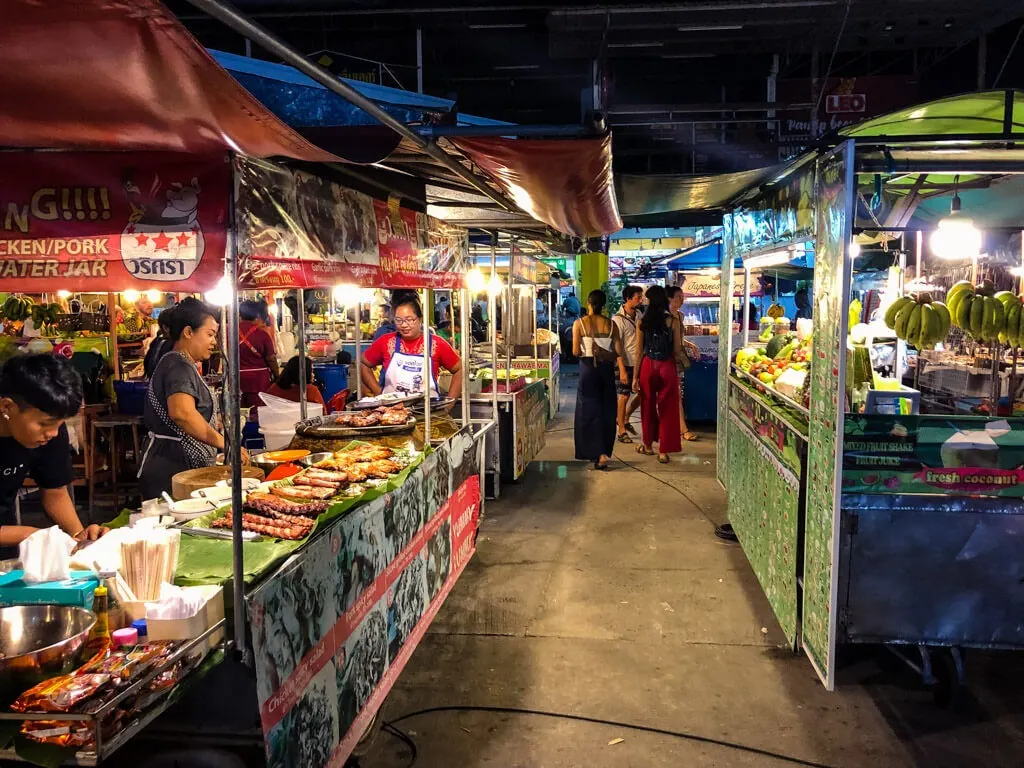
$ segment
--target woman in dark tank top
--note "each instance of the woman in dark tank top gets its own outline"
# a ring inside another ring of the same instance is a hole
[[[642,427],[642,443],[636,447],[639,454],[654,455],[653,443],[658,442],[658,462],[668,463],[670,453],[681,451],[680,422],[680,395],[677,362],[682,354],[681,328],[678,319],[670,313],[665,288],[652,285],[647,292],[648,306],[636,335],[638,365],[634,369],[633,390],[639,392]]]

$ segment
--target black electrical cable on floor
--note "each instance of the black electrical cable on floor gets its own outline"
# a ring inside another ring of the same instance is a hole
[[[565,713],[512,707],[463,705],[465,706],[437,706],[414,711],[384,723],[383,727],[393,729],[389,732],[397,734],[402,732],[395,728],[395,724],[428,714],[446,712],[485,712],[489,713],[536,716],[595,724],[659,735],[731,749],[772,759],[807,768],[833,768],[833,766],[755,747],[705,736],[653,727]],[[407,739],[412,740],[405,734],[401,734]]]
[[[418,756],[418,750],[415,741],[406,733],[396,727],[390,722],[382,721],[381,730],[392,735],[404,743],[410,750],[411,756],[406,768],[412,768],[416,763]]]

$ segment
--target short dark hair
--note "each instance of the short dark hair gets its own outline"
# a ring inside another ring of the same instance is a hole
[[[239,306],[239,315],[240,319],[249,322],[253,322],[262,317],[260,310],[259,305],[256,301],[250,300],[243,300]]]
[[[595,289],[590,292],[587,299],[588,305],[594,313],[600,313],[605,307],[607,300],[606,294],[601,289]]]
[[[30,407],[38,409],[54,419],[69,419],[79,412],[84,400],[82,378],[69,361],[49,354],[18,355],[7,361],[0,373],[0,397],[10,398],[21,408]]]
[[[170,337],[174,342],[179,341],[185,329],[190,327],[194,330],[199,329],[205,322],[208,317],[216,319],[218,314],[213,308],[198,299],[188,296],[175,306],[169,323]]]
[[[171,306],[161,311],[157,319],[159,328],[169,333],[171,320],[175,306]]]
[[[640,286],[634,285],[627,285],[623,288],[622,297],[624,303],[629,301],[634,296],[637,294],[642,294],[643,290]]]
[[[300,359],[298,356],[293,356],[285,365],[278,380],[278,386],[286,390],[299,385]],[[307,384],[312,383],[313,379],[313,365],[310,359],[306,357],[306,378]]]
[[[666,296],[669,301],[675,298],[676,295],[682,292],[682,288],[679,286],[670,286],[666,288]]]
[[[422,307],[418,298],[415,294],[405,294],[392,301],[392,310],[396,312],[399,307],[408,306],[412,308],[417,317],[421,320],[423,319],[423,312]]]

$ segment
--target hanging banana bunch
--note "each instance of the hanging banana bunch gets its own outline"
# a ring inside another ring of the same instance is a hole
[[[953,323],[978,341],[991,343],[995,341],[1017,347],[1024,338],[1024,316],[1021,299],[1010,291],[995,292],[993,283],[986,280],[979,287],[965,280],[954,284],[946,295]]]
[[[919,349],[932,349],[938,343],[944,340],[948,334],[951,323],[951,312],[943,302],[935,301],[930,293],[922,293],[915,296],[904,296],[898,299],[890,306],[885,315],[886,326],[895,331],[896,336]]]

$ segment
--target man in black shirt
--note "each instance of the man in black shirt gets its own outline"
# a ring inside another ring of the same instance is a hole
[[[36,528],[15,525],[14,509],[16,496],[26,477],[31,477],[39,487],[44,510],[54,523],[78,541],[83,542],[97,539],[109,530],[96,525],[82,526],[68,491],[72,478],[71,451],[66,422],[80,410],[83,399],[81,378],[68,361],[49,355],[23,355],[10,359],[0,372],[0,549],[15,546],[34,532]]]

